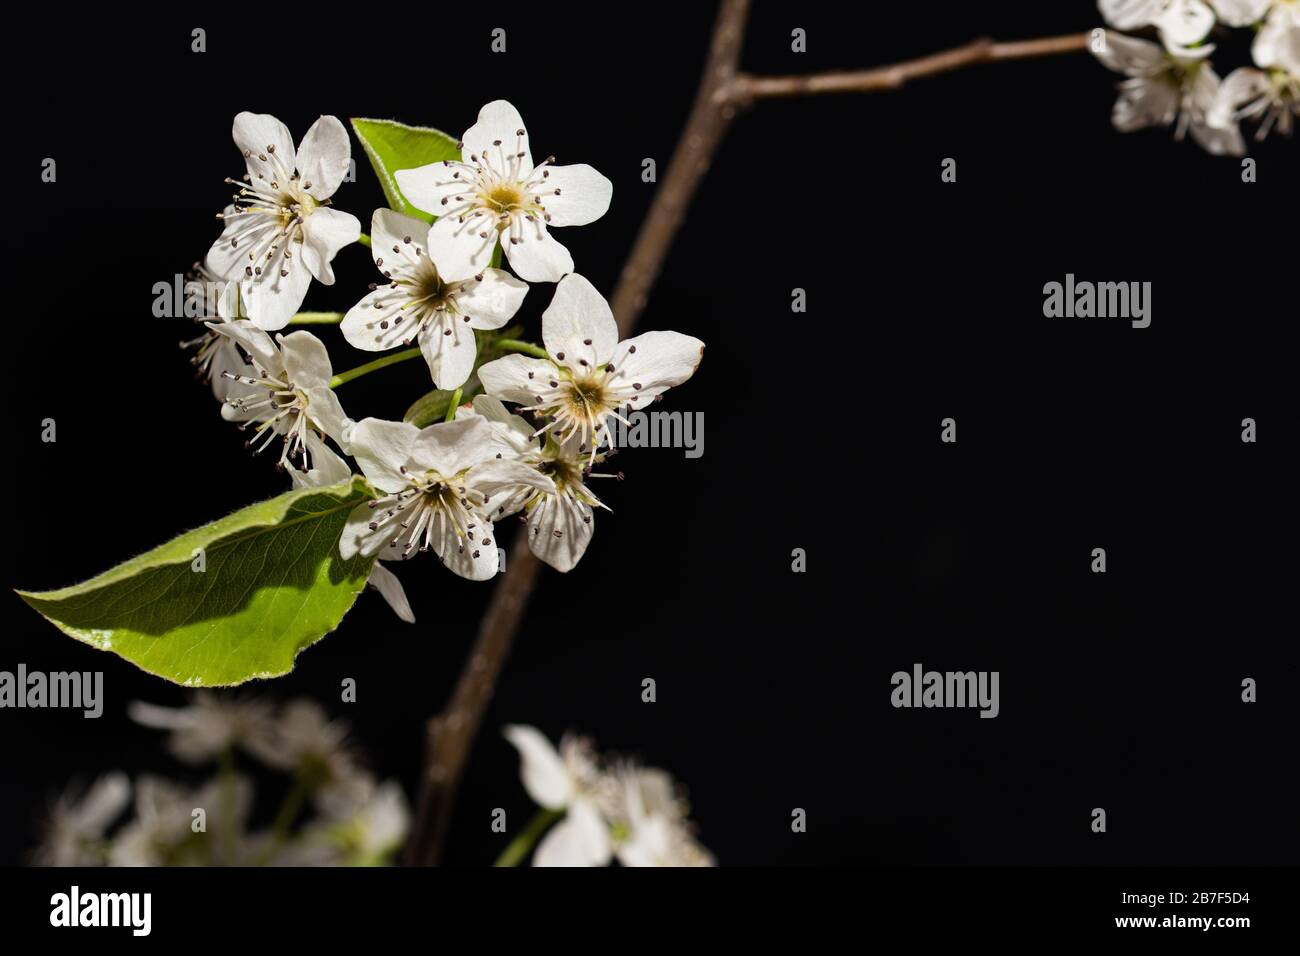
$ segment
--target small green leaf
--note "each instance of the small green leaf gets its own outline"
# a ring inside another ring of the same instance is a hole
[[[428,222],[435,218],[432,214],[415,208],[402,195],[396,183],[395,172],[446,160],[460,161],[461,155],[455,139],[436,129],[410,126],[391,120],[352,118],[351,123],[379,179],[390,208]]]
[[[98,649],[111,651],[150,673],[187,686],[222,686],[289,673],[298,653],[336,627],[367,581],[374,558],[342,559],[336,546],[350,510],[372,496],[365,479],[354,477],[350,483],[322,488],[302,488],[244,508],[224,518],[195,529],[83,583],[51,592],[17,592],[25,601],[65,633]]]

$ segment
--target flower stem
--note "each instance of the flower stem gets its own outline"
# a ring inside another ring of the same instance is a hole
[[[362,376],[394,364],[416,358],[422,355],[420,348],[414,347],[402,351],[390,354],[370,362],[342,372],[334,376],[329,383],[329,388],[336,388]]]
[[[289,324],[294,325],[333,324],[340,324],[344,317],[344,313],[338,312],[299,312],[291,318]]]
[[[557,821],[564,816],[564,811],[542,808],[538,812],[521,833],[512,840],[493,864],[497,867],[515,867],[526,858],[542,835]]]
[[[456,414],[462,398],[463,390],[459,385],[452,394],[444,420],[446,422],[451,422],[455,420]]]
[[[544,348],[525,341],[505,338],[496,340],[492,343],[494,348],[508,352],[516,352],[543,359],[550,357]]]
[[[363,232],[359,234],[358,242],[367,248],[371,248],[372,245],[370,236],[366,233]]]

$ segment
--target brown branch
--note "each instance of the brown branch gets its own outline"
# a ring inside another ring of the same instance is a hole
[[[686,125],[612,296],[612,308],[623,337],[635,327],[676,233],[726,131],[739,109],[758,99],[820,93],[894,89],[909,80],[982,62],[1023,58],[1085,49],[1087,34],[1006,44],[981,41],[944,53],[873,70],[781,77],[758,77],[739,73],[738,66],[750,0],[723,0],[716,21],[701,84]],[[446,709],[428,722],[426,755],[414,828],[405,860],[409,865],[435,865],[441,854],[464,765],[541,569],[529,547],[525,532],[516,535],[504,575],[497,585],[478,630],[476,641]]]
[[[759,99],[851,92],[870,92],[899,89],[914,79],[943,73],[981,63],[1024,59],[1086,50],[1089,38],[1087,33],[1023,41],[1001,43],[982,38],[962,47],[887,66],[858,71],[835,71],[808,75],[768,77],[743,74],[737,75],[731,95],[736,103],[747,104]]]

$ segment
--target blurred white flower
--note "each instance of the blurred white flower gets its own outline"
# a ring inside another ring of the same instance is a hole
[[[311,700],[299,699],[285,704],[266,732],[249,741],[249,751],[270,767],[293,774],[314,794],[326,800],[341,794],[346,799],[366,792],[368,780],[348,742],[349,728],[342,720],[330,720],[321,706]]]
[[[609,782],[598,766],[588,741],[570,736],[563,737],[558,752],[535,727],[511,724],[504,729],[504,734],[520,753],[522,782],[530,797],[543,808],[565,811],[565,817],[550,829],[537,847],[533,859],[533,866],[604,866],[611,860],[610,828],[600,806],[609,801]]]
[[[231,866],[251,863],[250,844],[246,842],[245,827],[252,804],[253,788],[248,778],[232,773],[215,778],[194,792],[173,782],[150,776],[141,776],[136,787],[136,816],[113,837],[108,863],[113,866],[179,866],[192,865]]]
[[[1175,55],[1152,43],[1108,31],[1099,49],[1093,48],[1098,59],[1108,67],[1129,77],[1120,84],[1121,94],[1114,107],[1112,119],[1117,130],[1126,132],[1154,125],[1175,126],[1175,137],[1181,139],[1188,133],[1211,154],[1242,155],[1245,151],[1245,144],[1235,123],[1218,126],[1211,125],[1209,115],[1218,98],[1221,82],[1205,58],[1214,50],[1210,45]]]
[[[1297,59],[1294,30],[1300,27],[1300,0],[1271,0],[1266,11],[1266,17],[1255,37],[1252,47],[1252,56],[1257,66],[1264,68],[1278,67],[1289,71],[1293,76],[1296,72],[1295,63]]]
[[[1264,69],[1240,68],[1229,74],[1223,82],[1208,118],[1212,125],[1229,126],[1244,120],[1259,120],[1255,138],[1262,141],[1274,127],[1284,136],[1291,135],[1300,112],[1300,22],[1287,28],[1267,52],[1274,58]]]
[[[69,792],[61,795],[50,813],[42,842],[35,854],[34,861],[40,866],[86,866],[103,864],[107,851],[106,832],[129,802],[131,790],[129,778],[124,773],[114,772],[100,777],[79,797]]]
[[[1214,26],[1216,13],[1202,0],[1099,0],[1098,7],[1107,23],[1120,30],[1134,30],[1149,26],[1156,26],[1169,52],[1180,53],[1182,49],[1203,40]]]
[[[616,819],[615,830],[623,836],[616,845],[616,855],[622,865],[630,867],[698,867],[716,865],[712,855],[695,840],[687,821],[688,808],[676,793],[673,778],[663,770],[624,765],[615,772],[621,791],[621,816]]]
[[[171,731],[168,746],[173,755],[186,763],[197,764],[219,758],[236,747],[250,748],[259,746],[272,725],[272,710],[269,704],[261,700],[221,696],[208,692],[201,692],[194,695],[192,704],[178,708],[169,708],[138,701],[130,702],[127,715],[143,726]]]
[[[326,808],[327,818],[308,826],[297,843],[275,862],[279,865],[342,866],[386,866],[404,841],[410,825],[409,807],[401,787],[393,780],[377,785],[370,781],[362,793],[349,800],[338,799]]]

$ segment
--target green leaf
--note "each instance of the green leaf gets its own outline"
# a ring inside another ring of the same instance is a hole
[[[350,510],[372,496],[365,479],[355,476],[350,483],[321,488],[296,489],[195,529],[83,583],[51,592],[17,592],[24,600],[66,634],[99,649],[112,651],[150,673],[187,686],[219,686],[283,675],[291,670],[298,653],[336,627],[366,582],[374,559],[358,556],[344,562],[336,545]],[[203,570],[197,569],[201,549]]]
[[[396,183],[395,172],[446,160],[460,161],[461,152],[455,139],[436,129],[410,126],[391,120],[352,118],[351,123],[379,179],[390,208],[407,215],[414,216],[429,222],[435,218],[432,214],[416,209],[402,195]]]

